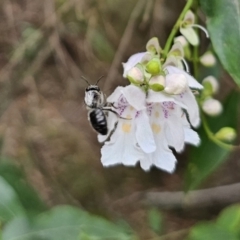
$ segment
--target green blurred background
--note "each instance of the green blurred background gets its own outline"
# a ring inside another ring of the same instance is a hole
[[[154,168],[149,172],[143,172],[140,167],[130,168],[119,166],[104,169],[100,161],[100,145],[97,141],[96,133],[92,130],[87,120],[87,112],[83,101],[86,84],[80,77],[84,76],[93,84],[102,75],[106,76],[99,84],[108,96],[117,85],[126,85],[127,81],[122,78],[122,65],[133,53],[144,51],[146,42],[153,36],[157,36],[163,46],[178,16],[185,4],[184,0],[57,0],[1,0],[0,5],[0,141],[1,145],[0,168],[0,176],[7,181],[17,193],[26,210],[39,212],[63,204],[71,205],[108,219],[113,222],[124,221],[123,225],[129,225],[141,239],[152,239],[157,236],[151,226],[149,218],[149,207],[133,194],[143,191],[174,191],[183,190],[185,185],[191,188],[191,183],[195,181],[186,171],[189,167],[190,156],[196,156],[196,151],[219,151],[207,144],[200,150],[188,147],[185,152],[177,156],[179,161],[176,172],[171,175]],[[161,222],[161,235],[191,227],[195,223],[202,219],[211,219],[217,214],[218,210],[203,212],[161,212],[157,221]],[[231,155],[225,154],[221,163],[229,158],[203,185],[209,187],[232,183],[240,180],[239,167],[239,151]],[[234,85],[229,77],[217,67],[217,72],[221,83],[221,100],[232,101]],[[200,50],[202,54],[209,46],[208,40],[203,40]],[[197,186],[206,176],[202,176],[193,187]],[[0,192],[0,200],[4,196],[5,192]],[[2,220],[2,230],[7,221]],[[35,239],[55,239],[53,238],[31,238]],[[204,161],[204,153],[199,161]],[[234,108],[228,113],[233,115]],[[229,125],[237,126],[235,122]]]

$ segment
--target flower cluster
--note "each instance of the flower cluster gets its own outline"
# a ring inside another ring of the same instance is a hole
[[[127,62],[123,64],[124,71],[123,76],[128,78],[131,84],[125,87],[117,87],[113,93],[106,100],[112,104],[115,114],[109,111],[108,118],[109,135],[105,136],[99,135],[98,140],[105,143],[101,150],[102,156],[101,161],[104,166],[109,166],[119,164],[123,164],[127,166],[135,166],[139,161],[142,168],[146,171],[150,169],[152,165],[168,172],[173,172],[176,164],[176,158],[169,147],[173,148],[178,152],[183,151],[185,142],[198,146],[200,141],[197,133],[191,129],[191,125],[196,128],[200,122],[198,105],[191,89],[202,89],[202,85],[197,82],[189,73],[183,69],[189,68],[184,60],[184,53],[183,48],[180,42],[177,40],[165,58],[161,56],[161,49],[157,38],[152,38],[146,45],[147,51],[135,54],[129,58]]]

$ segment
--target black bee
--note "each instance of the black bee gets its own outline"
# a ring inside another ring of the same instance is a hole
[[[97,81],[95,85],[90,85],[86,79],[82,77],[88,84],[88,86],[85,90],[85,96],[84,100],[87,108],[89,112],[88,113],[88,118],[94,130],[103,135],[107,135],[108,131],[107,120],[106,111],[110,111],[114,112],[115,111],[111,110],[106,102],[105,96],[98,86],[98,82],[102,79],[102,75]]]

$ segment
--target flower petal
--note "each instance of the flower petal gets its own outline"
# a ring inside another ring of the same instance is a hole
[[[173,109],[168,109],[168,118],[164,120],[166,122],[164,130],[165,130],[165,135],[169,146],[173,147],[178,152],[179,152],[183,151],[184,147],[184,129],[183,124],[181,120],[182,111],[180,107],[176,105],[175,105]]]
[[[155,151],[156,150],[156,146],[153,135],[152,130],[150,126],[149,119],[145,111],[141,111],[135,121],[136,121],[136,138],[138,143],[142,150],[146,153],[150,153]]]
[[[101,152],[102,155],[101,160],[103,166],[109,166],[119,164],[123,164],[129,166],[135,166],[138,160],[139,161],[142,157],[142,151],[137,145],[135,134],[135,127],[132,123],[131,125],[128,120],[119,120],[119,122],[116,130],[113,134],[111,138],[110,142],[106,142],[104,146],[102,147]]]
[[[190,10],[188,10],[184,17],[183,22],[187,24],[193,24],[195,21],[195,17],[194,13]]]
[[[182,118],[182,122],[184,126],[184,140],[185,142],[195,146],[199,146],[201,141],[197,133],[198,132],[196,132],[192,130],[188,121],[185,114],[184,114]]]
[[[176,74],[181,74],[185,75],[186,79],[187,77],[188,84],[190,88],[203,89],[203,86],[199,83],[198,83],[196,79],[193,78],[193,77],[183,70],[180,69],[172,66],[167,66],[166,69],[169,74],[178,73]]]
[[[169,52],[169,55],[171,55],[171,54],[176,57],[180,57],[183,58],[184,56],[184,52],[182,44],[178,41],[176,42],[175,42]]]
[[[121,91],[123,91],[121,90],[125,88],[120,86],[118,87],[117,87],[111,95],[107,98],[107,102],[112,103],[117,102],[119,98],[122,93]]]
[[[182,28],[184,27],[182,27],[181,26],[180,31],[184,37],[188,40],[190,44],[194,46],[198,46],[199,44],[199,40],[198,36],[195,31],[191,26],[192,25]]]
[[[121,90],[121,91],[124,96],[129,104],[130,105],[136,109],[138,111],[139,111],[145,108],[145,104],[146,96],[143,90],[140,89],[140,88],[133,85],[129,85],[125,87]]]
[[[148,111],[152,130],[156,146],[156,150],[153,152],[148,154],[144,153],[144,158],[141,159],[140,162],[141,167],[146,171],[149,170],[152,165],[154,165],[159,168],[168,172],[173,172],[175,168],[176,160],[175,156],[173,155],[171,150],[169,149],[167,139],[165,134],[165,130],[167,126],[165,116],[162,105],[160,103],[156,103],[148,106]]]
[[[188,128],[185,127],[184,130],[184,140],[185,142],[195,146],[199,146],[201,142],[201,141],[198,134],[194,131],[192,129]]]
[[[146,52],[140,52],[142,53],[138,53],[131,56],[126,63],[123,63],[124,72],[123,73],[123,77],[125,77],[126,79],[127,73],[127,72],[137,64],[137,63],[141,62],[142,59]]]
[[[140,164],[142,168],[146,171],[150,170],[150,166],[154,165],[158,168],[170,173],[174,172],[176,165],[177,160],[176,159],[171,150],[168,148],[166,139],[164,135],[164,131],[161,131],[163,132],[156,135],[155,136],[155,140],[157,147],[156,151],[152,153],[148,154],[145,154],[145,157],[140,160]]]
[[[146,102],[149,103],[154,103],[169,102],[173,102],[177,104],[181,107],[185,109],[187,108],[187,106],[181,102],[175,100],[175,96],[173,94],[172,96],[164,93],[165,92],[156,92],[152,90],[149,90],[147,95],[147,99]]]
[[[174,96],[176,101],[176,102],[180,102],[187,107],[184,109],[186,109],[188,113],[190,122],[191,122],[192,126],[196,127],[200,124],[199,109],[197,102],[194,95],[193,95],[192,91],[188,88],[185,93],[178,95]]]
[[[166,77],[166,85],[164,91],[169,94],[179,94],[185,91],[188,85],[187,80],[184,74],[178,74],[172,73],[174,74],[168,74]]]

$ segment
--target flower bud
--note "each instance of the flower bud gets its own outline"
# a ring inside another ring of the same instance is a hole
[[[176,41],[170,50],[171,51],[167,54],[170,55],[175,55],[173,56],[178,57],[183,58],[184,56],[184,52],[183,47],[181,43],[177,41],[177,43]]]
[[[163,63],[163,68],[167,68],[165,67],[170,66],[178,67],[178,61],[176,57],[171,55],[169,56],[168,56],[164,64]]]
[[[138,53],[131,56],[126,63],[122,63],[124,72],[123,73],[123,77],[126,78],[127,76],[128,71],[132,68],[136,66],[139,62],[141,62],[142,59],[146,53],[144,52],[140,52],[142,53]]]
[[[146,69],[150,74],[155,75],[159,74],[161,69],[161,64],[159,59],[158,58],[154,58],[148,62],[146,66]]]
[[[208,76],[202,80],[204,81],[202,82],[207,91],[210,91],[210,95],[217,93],[219,89],[219,84],[217,79],[213,76]]]
[[[161,48],[157,37],[154,37],[150,39],[147,43],[146,47],[147,51],[151,52],[155,54],[155,53],[160,54],[160,52]]]
[[[183,47],[185,47],[189,44],[188,43],[185,37],[180,35],[181,36],[179,36],[175,38],[174,39],[174,43],[179,42],[180,42]]]
[[[150,89],[152,89],[154,91],[159,92],[157,91],[162,91],[164,89],[165,83],[165,77],[161,75],[157,75],[159,76],[153,76],[149,81],[149,85]]]
[[[192,11],[189,10],[186,14],[181,25],[180,30],[181,34],[187,39],[190,44],[194,46],[198,46],[199,44],[199,38],[195,31],[193,30],[192,25],[194,24],[195,20],[195,16]]]
[[[130,69],[127,74],[127,77],[130,82],[134,84],[140,84],[144,82],[144,75],[142,67],[139,65],[137,65],[137,66]]]
[[[195,20],[195,16],[193,12],[190,10],[188,10],[184,17],[183,22],[183,27],[188,26],[194,24]]]
[[[141,63],[144,65],[146,65],[154,56],[152,53],[148,52],[146,52],[143,57],[142,56]]]
[[[213,55],[211,51],[208,51],[200,57],[200,62],[201,62],[203,66],[210,67],[214,66],[216,63],[216,59],[214,55]]]
[[[221,114],[223,109],[222,110],[222,105],[219,101],[215,99],[210,98],[206,100],[205,100],[202,105],[202,108],[205,113],[210,116],[216,116]]]
[[[235,140],[235,139],[237,135],[236,130],[230,127],[224,127],[220,129],[215,135],[216,138],[220,140],[225,141],[231,142],[231,141]]]
[[[187,88],[188,84],[186,77],[182,74],[168,74],[166,77],[166,85],[164,91],[169,94],[174,95],[183,93]]]

